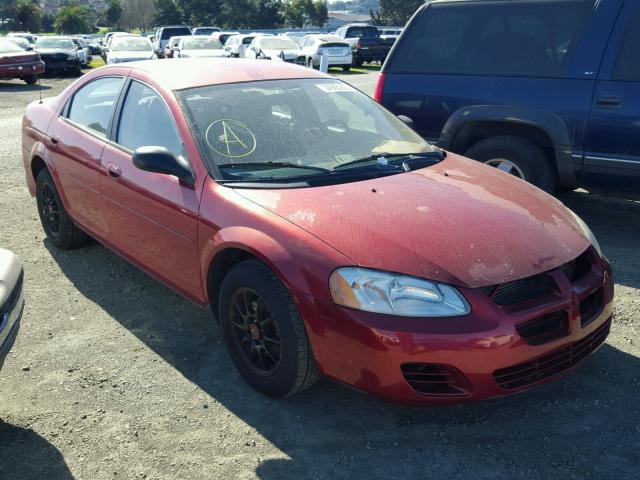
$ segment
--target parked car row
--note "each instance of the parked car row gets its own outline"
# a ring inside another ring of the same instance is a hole
[[[0,77],[5,79],[18,78],[23,80],[28,84],[35,84],[39,76],[44,73],[69,72],[79,75],[82,67],[88,65],[90,58],[89,49],[84,40],[76,37],[58,36],[45,36],[37,37],[24,35],[13,35],[0,39]],[[30,39],[34,39],[34,44],[30,43]]]

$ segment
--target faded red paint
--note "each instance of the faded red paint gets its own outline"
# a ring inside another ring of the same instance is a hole
[[[304,319],[319,367],[329,377],[390,400],[414,404],[445,403],[508,394],[492,379],[493,371],[535,358],[588,335],[611,317],[613,290],[610,265],[596,254],[591,274],[573,287],[518,313],[497,305],[474,288],[519,279],[558,267],[591,247],[570,212],[553,197],[496,170],[452,154],[436,166],[409,173],[353,183],[302,189],[235,189],[217,184],[208,176],[172,90],[190,86],[266,79],[324,77],[315,71],[284,64],[217,60],[209,62],[181,61],[178,76],[176,62],[160,61],[99,69],[79,79],[55,100],[29,105],[23,121],[23,157],[29,190],[34,194],[33,162],[42,160],[51,171],[67,209],[79,225],[110,248],[200,306],[208,306],[219,285],[208,284],[210,267],[218,254],[229,248],[243,249],[270,266],[290,290]],[[160,93],[173,113],[196,177],[196,186],[184,185],[173,177],[136,170],[126,152],[99,138],[81,133],[58,116],[67,100],[78,87],[104,74],[130,76],[146,81]],[[334,269],[352,265],[395,271],[457,285],[473,309],[466,317],[434,319],[406,318],[359,312],[334,305],[331,299],[327,280]],[[463,373],[469,384],[469,395],[463,398],[432,397],[416,394],[401,375],[400,365],[407,362],[445,363]],[[570,313],[570,335],[541,345],[526,345],[516,331],[515,324],[562,308]],[[582,328],[576,303],[601,286],[605,292],[603,307],[595,320]],[[117,180],[110,177],[108,167],[116,165],[122,174]],[[57,145],[50,139],[59,136]]]

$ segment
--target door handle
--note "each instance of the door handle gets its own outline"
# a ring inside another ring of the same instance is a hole
[[[54,144],[58,144],[60,142],[60,138],[59,135],[55,134],[51,136],[51,142]]]
[[[113,163],[109,162],[107,165],[107,169],[108,173],[111,178],[116,179],[120,177],[122,173],[122,171],[120,167]]]
[[[597,106],[605,108],[619,108],[621,105],[621,98],[617,96],[603,96],[597,98]]]

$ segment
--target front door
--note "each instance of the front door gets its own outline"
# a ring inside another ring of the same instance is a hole
[[[105,147],[101,162],[100,187],[103,199],[103,211],[109,230],[108,241],[124,255],[152,274],[192,299],[202,298],[199,265],[197,251],[197,230],[199,199],[199,193],[193,186],[182,183],[176,177],[143,171],[135,167],[132,162],[132,152],[142,146],[163,146],[176,155],[184,155],[182,142],[170,112],[161,96],[150,87],[133,79],[130,84],[123,103],[113,143]]]
[[[635,12],[623,11],[610,42],[603,64],[601,78],[597,82],[585,137],[584,164],[581,184],[604,188],[640,192],[640,64],[637,53],[640,49],[640,8],[636,8]],[[625,7],[628,11],[632,6],[629,2]]]

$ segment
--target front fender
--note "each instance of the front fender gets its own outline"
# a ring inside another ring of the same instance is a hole
[[[447,150],[455,151],[456,136],[462,127],[471,123],[492,122],[513,124],[536,128],[546,133],[552,141],[555,155],[559,178],[562,185],[571,186],[576,185],[576,178],[572,158],[572,143],[566,125],[562,119],[551,112],[533,109],[531,107],[515,105],[478,105],[465,107],[458,110],[451,115],[442,130],[438,145]]]

